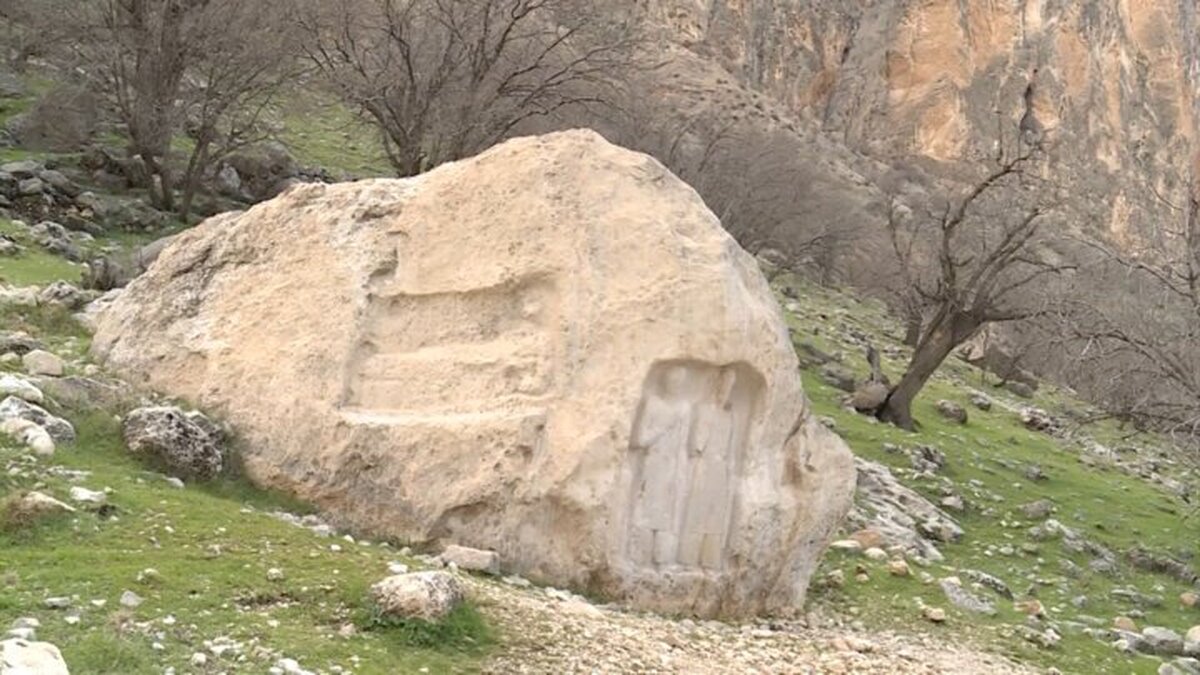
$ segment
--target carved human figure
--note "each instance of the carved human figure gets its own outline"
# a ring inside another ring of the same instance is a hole
[[[688,449],[690,464],[689,487],[680,541],[679,563],[684,566],[718,569],[722,566],[733,494],[733,465],[735,460],[738,418],[734,397],[737,375],[731,367],[719,372],[714,394],[698,404],[693,420]]]
[[[645,566],[660,566],[675,563],[678,553],[678,535],[686,484],[681,475],[686,463],[687,446],[691,419],[691,403],[687,395],[689,372],[683,365],[673,365],[664,372],[657,391],[648,392],[631,438],[631,450],[640,454],[640,469],[634,476],[629,554],[633,562]]]

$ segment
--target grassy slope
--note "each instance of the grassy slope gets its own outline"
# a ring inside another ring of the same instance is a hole
[[[314,669],[361,657],[361,672],[402,672],[428,666],[432,672],[469,671],[477,665],[481,650],[429,651],[415,648],[395,631],[346,638],[329,637],[361,607],[364,584],[383,575],[392,551],[340,542],[342,553],[328,551],[331,543],[262,515],[277,502],[235,482],[208,489],[174,490],[122,456],[115,427],[105,416],[65,411],[81,428],[81,442],[60,452],[52,464],[95,472],[83,484],[93,488],[111,486],[119,520],[106,522],[85,514],[23,538],[0,540],[0,628],[17,616],[33,614],[43,619],[41,636],[61,644],[76,672],[160,672],[163,664],[183,665],[204,639],[230,634],[245,641],[255,638]],[[936,444],[950,459],[943,474],[970,505],[959,519],[968,533],[960,544],[941,546],[947,560],[926,570],[938,579],[963,568],[983,570],[1006,580],[1020,599],[1037,595],[1056,622],[1103,623],[1134,608],[1110,597],[1110,589],[1127,586],[1165,599],[1162,607],[1149,609],[1139,625],[1165,625],[1181,632],[1200,620],[1200,610],[1182,610],[1175,601],[1184,584],[1124,567],[1115,579],[1087,572],[1087,560],[1064,550],[1060,542],[1039,542],[1035,552],[1022,552],[1031,522],[1019,516],[1018,505],[1048,497],[1059,506],[1055,518],[1119,552],[1136,544],[1190,558],[1196,553],[1200,524],[1186,517],[1187,506],[1156,488],[1113,469],[1081,464],[1080,447],[1024,430],[1014,414],[997,407],[985,414],[970,407],[971,423],[961,427],[944,423],[932,409],[939,398],[967,405],[967,385],[981,387],[979,372],[950,362],[917,403],[922,432],[911,435],[841,410],[841,395],[808,371],[804,384],[817,412],[830,418],[859,455],[892,465],[906,482],[937,501],[944,484],[910,477],[904,455],[884,453],[883,445]],[[848,580],[841,590],[814,585],[813,602],[851,611],[868,626],[927,632],[943,640],[968,639],[1037,664],[1054,665],[1068,673],[1155,672],[1157,660],[1128,656],[1069,629],[1057,650],[1040,650],[1014,633],[1025,617],[992,595],[1001,613],[992,619],[966,615],[947,605],[939,589],[912,578],[891,578],[879,564],[832,552],[822,570],[844,569]],[[294,95],[280,114],[283,139],[303,164],[324,166],[336,174],[364,176],[389,174],[376,137],[348,112],[315,95]],[[877,307],[838,293],[804,286],[790,321],[802,337],[864,372],[857,347],[839,341],[836,324],[865,333],[883,347],[900,332]],[[11,310],[0,313],[0,326],[26,328],[47,338],[60,353],[83,355],[87,340],[65,316]],[[33,247],[21,258],[0,258],[0,280],[19,285],[78,279],[78,269]],[[66,626],[62,613],[40,609],[44,596],[77,594],[84,612],[80,626]],[[26,477],[0,477],[0,496],[42,481],[48,491],[65,497],[66,482],[39,472]],[[148,599],[132,615],[142,626],[122,631],[117,596],[128,587]],[[948,608],[950,619],[944,626],[931,626],[918,617],[921,602]],[[285,592],[301,603],[248,607],[237,598],[278,597]],[[136,583],[137,572],[147,566],[159,570],[163,582],[150,587]],[[1035,404],[1049,409],[1074,403],[1066,396],[1041,394]],[[1039,464],[1050,479],[1034,483],[1021,474],[1026,465]],[[288,574],[283,583],[266,582],[265,568],[279,566]],[[853,571],[861,563],[872,573],[869,583],[855,583]],[[150,648],[154,631],[166,632],[163,653]],[[1071,560],[1086,571],[1077,577],[1067,573],[1060,561]],[[1100,440],[1116,439],[1115,429],[1091,429]],[[885,367],[895,378],[904,363],[886,359]],[[29,104],[23,100],[0,111],[0,119]],[[12,448],[0,450],[0,462],[15,462]],[[157,619],[169,613],[179,621],[168,629]],[[224,550],[211,560],[204,552],[213,543]],[[1078,609],[1069,600],[1086,595],[1088,604]],[[27,153],[0,151],[0,161]],[[91,599],[107,599],[104,609],[90,606]],[[995,550],[1007,544],[1016,551],[1006,556]]]
[[[364,602],[367,585],[387,575],[387,564],[398,559],[416,567],[390,547],[323,538],[267,515],[271,510],[297,506],[232,479],[207,486],[177,489],[125,456],[117,423],[110,412],[59,411],[75,423],[80,437],[74,445],[62,447],[51,461],[36,461],[0,439],[0,499],[33,488],[66,500],[71,485],[113,490],[108,502],[116,509],[108,518],[84,512],[33,528],[0,534],[0,629],[19,617],[34,616],[42,622],[38,637],[59,644],[74,673],[160,673],[169,665],[183,672],[197,672],[187,665],[193,653],[204,650],[204,641],[227,636],[245,645],[246,662],[235,663],[232,656],[209,660],[209,671],[263,672],[281,656],[294,658],[309,669],[352,668],[358,673],[473,672],[486,651],[487,632],[472,609],[457,618],[462,636],[427,648],[428,635],[413,634],[411,626],[356,631],[350,638],[337,635],[347,623],[365,629],[372,625]],[[4,314],[4,326],[58,333],[51,341],[61,353],[78,356],[86,351],[86,340],[69,333],[63,318],[30,309]],[[60,595],[74,598],[71,611],[45,609],[44,599]],[[117,600],[125,589],[137,593],[146,601],[135,609],[123,609]],[[275,566],[286,572],[284,581],[267,581],[266,571]],[[158,572],[153,581],[138,581],[138,574],[149,567]],[[73,479],[63,470],[88,472],[86,477]],[[69,625],[66,617],[78,613],[79,625]]]
[[[915,412],[923,427],[913,435],[844,410],[838,404],[844,394],[823,383],[815,371],[806,373],[805,386],[817,413],[835,419],[837,429],[858,455],[893,466],[908,484],[936,502],[942,498],[942,480],[913,479],[905,455],[883,451],[884,443],[908,447],[923,443],[943,449],[949,461],[942,473],[969,504],[967,513],[956,516],[967,532],[961,543],[940,546],[947,559],[925,570],[938,579],[955,574],[957,568],[982,570],[1006,581],[1020,600],[1038,597],[1054,621],[1109,624],[1114,616],[1127,614],[1135,608],[1108,595],[1113,588],[1131,588],[1164,598],[1162,607],[1148,609],[1139,626],[1164,625],[1181,633],[1200,621],[1200,611],[1179,606],[1177,596],[1190,587],[1167,577],[1136,571],[1123,564],[1115,579],[1087,571],[1088,558],[1065,550],[1059,541],[1031,543],[1026,531],[1036,522],[1025,519],[1016,507],[1043,497],[1057,504],[1053,517],[1119,553],[1139,544],[1157,551],[1192,558],[1196,552],[1200,526],[1182,501],[1143,481],[1111,468],[1090,467],[1079,461],[1082,448],[1023,428],[1016,414],[995,405],[990,413],[969,407],[967,386],[980,387],[980,372],[959,363],[949,363],[917,401]],[[1056,650],[1041,649],[1021,638],[1014,628],[1026,620],[1011,604],[985,592],[1001,612],[993,619],[967,614],[950,606],[936,585],[926,586],[915,577],[891,577],[883,565],[858,556],[830,552],[823,564],[823,572],[843,568],[848,582],[840,589],[814,587],[814,601],[852,610],[869,626],[926,631],[942,639],[966,639],[1033,663],[1057,667],[1069,673],[1154,673],[1160,662],[1146,657],[1129,657],[1074,630],[1059,628],[1064,638]],[[833,323],[872,335],[879,346],[896,343],[887,336],[902,333],[878,308],[833,292],[803,286],[798,312],[788,318],[801,337],[831,353],[844,353],[847,363],[866,375],[859,349],[834,338]],[[933,409],[940,398],[955,401],[971,412],[966,426],[947,423]],[[920,601],[947,609],[951,619],[943,626],[931,626],[920,619]],[[1050,409],[1075,402],[1053,394],[1041,394],[1035,404]],[[1033,482],[1023,475],[1028,465],[1040,465],[1049,480]],[[853,580],[857,564],[866,565],[872,580],[862,584]],[[903,369],[901,361],[885,361],[885,369],[895,378]],[[1071,560],[1084,570],[1077,577],[1068,572],[1061,560]],[[1097,438],[1116,437],[1114,430],[1101,427],[1092,431]],[[1078,595],[1089,599],[1082,609],[1070,603]],[[996,550],[1007,544],[1015,551],[1006,556]],[[1026,542],[1037,546],[1031,553],[1021,550]],[[1006,396],[983,386],[996,399]]]

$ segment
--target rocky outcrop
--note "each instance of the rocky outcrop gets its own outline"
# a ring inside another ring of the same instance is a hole
[[[906,169],[890,176],[843,157],[835,161],[848,168],[842,187],[853,185],[856,172],[877,185],[912,183],[919,173],[952,182],[995,155],[1001,125],[1010,143],[1018,133],[1051,143],[1054,164],[1048,169],[1062,194],[1062,214],[1069,226],[1100,233],[1131,247],[1151,233],[1156,222],[1173,216],[1155,193],[1175,198],[1183,191],[1195,150],[1197,90],[1194,76],[1200,64],[1200,15],[1192,3],[1169,0],[1083,0],[1079,2],[961,2],[957,0],[885,0],[869,3],[840,0],[649,0],[648,10],[654,21],[703,65],[690,67],[703,100],[732,100],[734,86],[765,96],[793,118],[801,131],[829,140],[861,156]],[[828,198],[846,202],[844,193],[805,193],[815,210]],[[725,82],[701,74],[706,66],[728,72]]]
[[[222,413],[246,440],[245,465],[254,480],[316,502],[353,527],[420,544],[456,543],[497,552],[508,571],[548,582],[588,589],[647,608],[707,615],[797,611],[822,548],[849,506],[855,473],[847,446],[813,419],[803,396],[796,359],[778,308],[754,260],[736,245],[694,192],[651,159],[610,145],[589,131],[510,141],[472,160],[445,166],[416,179],[300,186],[243,214],[219,216],[179,236],[101,317],[93,348],[109,365],[139,381]]]

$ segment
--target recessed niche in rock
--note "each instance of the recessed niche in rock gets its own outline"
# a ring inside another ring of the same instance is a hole
[[[181,234],[100,319],[93,350],[116,371],[224,416],[243,440],[245,469],[254,481],[315,503],[341,524],[376,537],[435,547],[450,543],[498,551],[504,572],[610,597],[640,608],[710,617],[799,611],[819,555],[849,506],[856,474],[846,445],[812,419],[802,391],[796,359],[774,297],[752,258],[726,234],[695,192],[651,158],[610,145],[593,132],[576,131],[516,140],[413,179],[299,186],[242,214],[221,215]]]
[[[625,553],[634,564],[653,569],[724,570],[728,557],[728,541],[751,427],[762,422],[755,419],[756,404],[763,388],[762,377],[744,363],[721,366],[692,361],[670,361],[654,365],[647,377],[630,438],[629,464],[630,486],[627,522],[629,530]]]

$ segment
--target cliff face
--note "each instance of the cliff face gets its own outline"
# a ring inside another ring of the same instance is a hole
[[[965,166],[994,156],[1002,128],[1011,143],[1018,127],[1045,137],[1051,149],[1053,179],[1063,190],[1072,220],[1081,228],[1106,230],[1116,240],[1134,244],[1139,237],[1153,235],[1155,222],[1170,215],[1156,195],[1177,196],[1184,188],[1197,134],[1197,91],[1200,69],[1200,11],[1192,0],[650,0],[649,11],[689,51],[722,67],[744,86],[771,97],[801,120],[802,126],[843,144],[856,153],[892,164],[916,163],[933,176],[953,177]]]

